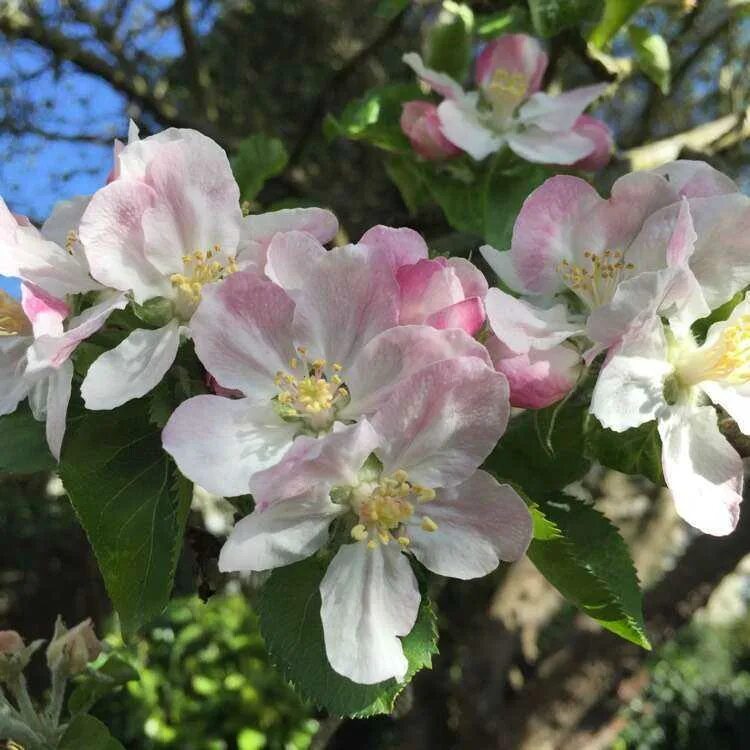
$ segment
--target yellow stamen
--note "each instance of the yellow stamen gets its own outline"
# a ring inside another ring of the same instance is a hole
[[[437,530],[438,526],[432,519],[427,516],[422,517],[421,527],[424,531],[429,532],[433,532]]]
[[[574,264],[564,259],[557,265],[557,270],[563,281],[588,307],[593,309],[610,301],[619,282],[628,276],[630,271],[635,270],[635,264],[623,262],[623,252],[619,250],[606,250],[601,253],[586,251],[582,254],[590,266]]]

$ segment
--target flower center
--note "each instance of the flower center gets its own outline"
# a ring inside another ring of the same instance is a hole
[[[561,261],[557,267],[558,272],[566,285],[591,309],[598,307],[611,301],[612,297],[617,286],[636,266],[632,263],[625,263],[622,251],[616,250],[605,250],[601,254],[588,251],[584,252],[584,257],[589,265],[580,265],[571,263],[567,260]]]
[[[351,530],[351,537],[367,544],[368,549],[375,549],[381,544],[386,545],[392,542],[398,543],[402,547],[407,547],[411,542],[406,524],[412,520],[417,506],[435,499],[435,491],[409,481],[407,472],[399,469],[390,476],[381,476],[377,482],[365,482],[352,489],[350,499],[352,510],[358,517],[359,522]],[[438,528],[437,524],[424,514],[421,518],[421,529],[432,533]]]
[[[342,365],[335,363],[329,364],[323,359],[307,360],[307,350],[303,347],[298,347],[297,351],[300,356],[291,358],[289,362],[290,372],[278,371],[274,381],[279,390],[277,401],[281,409],[282,416],[289,419],[304,419],[316,432],[329,428],[334,420],[336,408],[344,401],[348,400],[349,394],[341,378]]]
[[[23,310],[22,306],[13,298],[0,289],[0,336],[5,336],[30,333],[31,327],[30,323]]]
[[[682,382],[692,385],[708,380],[719,380],[729,384],[738,385],[750,382],[750,314],[740,316],[732,325],[726,326],[716,342],[709,347],[701,347],[685,357],[677,365],[678,376]]]
[[[201,297],[202,288],[205,284],[214,282],[224,278],[237,270],[236,260],[234,256],[229,256],[224,263],[221,259],[221,248],[217,245],[205,252],[199,250],[183,256],[183,273],[170,275],[170,282],[177,291],[183,307],[191,314],[199,302]]]
[[[528,85],[526,78],[522,73],[510,71],[499,67],[493,73],[483,92],[486,100],[492,108],[492,120],[497,125],[504,125],[525,97]]]

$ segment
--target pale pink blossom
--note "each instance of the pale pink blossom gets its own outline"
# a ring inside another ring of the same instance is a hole
[[[421,596],[408,559],[412,555],[434,573],[461,579],[480,577],[494,570],[501,560],[513,561],[523,556],[531,537],[531,519],[525,504],[509,485],[499,485],[490,475],[477,469],[504,431],[508,416],[506,383],[503,377],[476,357],[461,357],[433,363],[403,380],[371,419],[340,427],[321,439],[300,436],[277,466],[255,475],[250,487],[257,502],[255,511],[237,524],[220,553],[220,570],[248,572],[280,567],[312,555],[329,541],[332,523],[352,539],[337,550],[320,585],[322,623],[327,656],[333,669],[357,683],[372,684],[393,677],[403,680],[408,666],[400,640],[415,624]]]
[[[591,138],[577,122],[584,109],[607,89],[605,83],[575,89],[553,97],[539,90],[547,63],[547,57],[536,39],[522,34],[513,34],[500,37],[487,45],[478,58],[476,69],[477,90],[468,93],[455,81],[445,74],[427,68],[416,53],[404,55],[404,60],[415,72],[422,82],[444,97],[437,109],[440,133],[451,143],[478,161],[506,146],[528,161],[559,164],[573,164],[597,151],[598,141]]]

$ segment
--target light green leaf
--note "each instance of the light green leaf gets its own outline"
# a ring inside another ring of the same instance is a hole
[[[587,412],[587,405],[574,396],[564,404],[557,404],[541,410],[528,410],[511,420],[505,433],[483,467],[498,478],[516,485],[532,498],[538,499],[553,491],[559,490],[582,477],[590,467],[590,461],[584,454],[584,441]]]
[[[128,682],[139,678],[138,674],[134,668],[120,657],[114,654],[108,657],[103,663],[85,674],[83,680],[76,685],[68,700],[68,708],[72,715],[86,712],[101,698]]]
[[[243,200],[251,201],[256,197],[268,179],[282,172],[288,163],[288,154],[281,140],[261,134],[254,134],[244,139],[240,144],[237,152],[232,161],[234,174],[241,191],[241,196]]]
[[[628,30],[629,39],[633,47],[638,65],[645,75],[656,84],[664,95],[669,93],[671,82],[671,60],[668,45],[661,35],[653,33],[647,28],[631,25]]]
[[[534,520],[534,537],[527,555],[548,581],[560,591],[565,598],[610,631],[646,649],[650,649],[642,614],[642,594],[628,548],[617,530],[606,517],[592,506],[563,495],[557,495],[531,510]]]
[[[507,9],[495,13],[476,16],[475,24],[477,36],[482,39],[490,40],[502,34],[518,32],[526,32],[531,30],[529,13],[526,8],[519,5],[514,5]]]
[[[645,4],[646,0],[605,0],[604,12],[601,20],[589,35],[588,40],[597,49],[602,50],[631,17]]]
[[[26,474],[51,470],[57,463],[48,448],[45,435],[45,423],[35,420],[25,400],[14,413],[0,417],[0,473],[13,473]]]
[[[371,89],[365,96],[348,104],[337,118],[329,113],[324,123],[323,130],[328,140],[339,136],[354,140],[362,140],[389,151],[399,153],[411,153],[408,140],[401,130],[399,123],[403,103],[424,96],[415,82],[410,84],[395,84]]]
[[[300,695],[334,715],[362,717],[390,713],[397,696],[418,671],[431,665],[432,656],[437,652],[436,620],[427,596],[423,597],[418,617],[413,630],[401,640],[409,665],[409,670],[403,683],[390,680],[372,685],[359,685],[334,672],[326,658],[320,615],[321,602],[319,587],[328,562],[319,558],[311,558],[296,564],[275,570],[263,587],[258,605],[261,631],[272,659],[285,678],[291,682]]]
[[[160,432],[149,421],[147,400],[138,400],[110,412],[88,412],[75,424],[63,449],[60,473],[74,508],[93,548],[110,597],[119,614],[124,632],[128,635],[163,611],[169,599],[191,497],[191,486],[183,480],[174,481],[175,469],[161,447]]]
[[[590,417],[587,427],[586,444],[586,452],[589,457],[607,467],[628,474],[640,474],[659,486],[664,484],[661,463],[661,443],[656,423],[652,421],[631,429],[619,433],[603,428],[595,417]]]
[[[587,21],[598,18],[601,11],[601,0],[529,0],[529,7],[533,25],[538,34],[544,37],[553,36],[568,28],[577,27]]]
[[[469,6],[449,0],[445,0],[435,22],[431,25],[425,40],[424,50],[424,58],[428,67],[448,74],[460,82],[468,73],[472,57],[474,14]]]
[[[90,715],[78,715],[69,724],[58,746],[58,750],[106,750],[124,750],[123,745],[111,735],[108,729],[102,722]]]

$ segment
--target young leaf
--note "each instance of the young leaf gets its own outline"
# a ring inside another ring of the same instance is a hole
[[[586,452],[589,457],[607,467],[628,474],[640,474],[659,486],[664,484],[661,463],[661,442],[658,432],[656,422],[652,421],[620,433],[605,428],[592,416],[587,426],[586,445]]]
[[[646,0],[605,0],[604,12],[600,21],[588,36],[589,42],[596,48],[600,50],[613,38],[622,27],[635,13],[639,8],[645,4]]]
[[[14,413],[0,417],[0,473],[11,473],[26,474],[51,470],[56,463],[48,448],[45,435],[45,423],[35,420],[27,403],[23,402]]]
[[[111,735],[108,729],[102,722],[90,715],[78,715],[71,721],[57,747],[58,750],[108,750],[124,750],[123,745]]]
[[[246,138],[240,143],[238,151],[232,161],[233,172],[241,191],[241,196],[243,200],[251,201],[256,197],[267,180],[283,171],[288,161],[288,154],[281,140],[261,134],[255,134]]]
[[[580,25],[585,22],[599,17],[601,5],[601,0],[529,0],[529,6],[533,25],[537,33],[543,37],[553,36],[565,29]]]
[[[511,420],[505,433],[483,467],[502,481],[508,481],[518,486],[532,498],[542,497],[550,492],[561,489],[584,475],[590,466],[590,462],[584,453],[585,426],[587,418],[587,407],[574,397],[562,404],[557,404],[541,410],[528,410]]]
[[[160,433],[149,421],[146,400],[138,400],[111,412],[88,412],[75,424],[64,447],[60,471],[67,492],[92,545],[109,594],[120,616],[123,629],[128,635],[161,612],[169,599],[191,496],[189,483],[179,481],[175,487],[173,466],[161,447]]]
[[[558,495],[531,510],[534,520],[534,537],[528,552],[529,557],[542,574],[569,601],[610,631],[646,649],[650,649],[642,614],[642,597],[637,576],[627,547],[616,528],[594,507],[564,495]]]
[[[491,40],[502,34],[531,31],[529,14],[526,8],[519,5],[514,5],[509,8],[498,12],[476,16],[476,34],[480,39]]]
[[[664,95],[669,93],[671,82],[671,63],[669,49],[665,40],[661,35],[653,33],[647,28],[631,25],[628,30],[628,34],[635,53],[638,64],[643,73],[656,84]]]
[[[437,653],[436,619],[428,599],[424,595],[415,627],[401,640],[409,665],[409,670],[402,684],[393,679],[372,685],[357,684],[333,671],[326,657],[320,614],[321,603],[319,587],[328,563],[318,558],[310,558],[296,564],[275,570],[263,587],[258,605],[261,631],[272,659],[285,678],[294,685],[299,694],[334,715],[362,717],[390,713],[397,696],[420,669],[431,666],[432,655]]]

